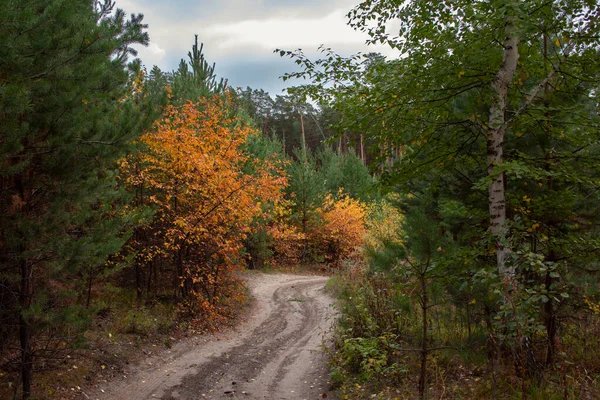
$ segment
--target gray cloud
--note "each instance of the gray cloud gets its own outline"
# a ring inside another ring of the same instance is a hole
[[[195,33],[204,44],[204,54],[209,62],[216,62],[218,75],[227,78],[232,86],[260,88],[278,95],[286,84],[279,78],[283,73],[292,71],[296,65],[288,59],[282,59],[271,52],[276,46],[292,50],[301,46],[309,53],[322,43],[344,53],[368,50],[361,44],[365,41],[346,25],[342,14],[357,4],[359,0],[223,0],[219,1],[191,0],[166,1],[162,0],[117,0],[117,5],[129,13],[143,13],[149,26],[151,45],[147,48],[139,49],[139,56],[149,69],[155,64],[167,72],[176,68],[181,58],[187,59],[187,53],[191,48]]]
[[[233,58],[224,60],[216,66],[219,74],[227,77],[229,86],[234,88],[238,87],[245,88],[249,86],[256,89],[263,89],[272,95],[281,94],[282,88],[290,86],[284,84],[278,77],[289,71],[290,66],[287,61],[278,59],[275,55],[272,59],[268,58],[254,59],[250,60],[243,58]]]

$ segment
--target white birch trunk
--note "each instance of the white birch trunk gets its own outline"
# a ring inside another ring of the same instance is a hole
[[[519,56],[518,52],[519,38],[517,34],[514,19],[508,17],[505,28],[505,37],[502,64],[492,84],[494,99],[489,111],[489,125],[487,133],[487,150],[488,176],[492,177],[492,181],[488,188],[488,197],[491,232],[496,240],[497,267],[499,275],[510,282],[514,274],[514,268],[506,266],[509,250],[503,243],[503,239],[508,236],[508,227],[506,223],[505,178],[503,173],[497,174],[496,167],[503,162],[504,138],[507,127],[506,109],[510,85],[515,75]]]

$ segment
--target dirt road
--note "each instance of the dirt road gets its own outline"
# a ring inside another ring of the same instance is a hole
[[[324,293],[324,285],[327,278],[281,274],[273,275],[256,274],[249,279],[249,286],[256,300],[252,314],[245,323],[227,332],[178,344],[168,353],[157,358],[150,359],[132,375],[123,377],[121,381],[100,385],[94,393],[88,394],[91,399],[241,399],[330,399],[326,358],[322,344],[328,338],[333,321],[333,311],[330,298]]]

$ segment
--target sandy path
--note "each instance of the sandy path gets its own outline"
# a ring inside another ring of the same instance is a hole
[[[313,399],[330,398],[326,360],[322,344],[328,338],[333,321],[333,312],[330,299],[324,292],[325,277],[280,274],[274,275],[256,274],[250,278],[249,285],[256,300],[252,316],[235,329],[216,335],[203,337],[193,341],[179,343],[171,352],[149,360],[133,374],[118,381],[100,385],[97,390],[88,396],[92,399],[232,399]]]

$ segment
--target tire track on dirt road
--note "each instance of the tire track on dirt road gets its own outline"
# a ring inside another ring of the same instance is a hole
[[[325,393],[331,398],[329,391],[327,361],[322,344],[329,339],[334,317],[331,298],[324,293],[325,277],[278,274],[273,275],[257,274],[250,278],[249,285],[256,300],[253,315],[244,323],[228,332],[208,337],[196,344],[183,343],[175,347],[167,359],[155,359],[128,378],[105,385],[100,393],[94,393],[89,397],[95,399],[233,399],[321,399]]]

